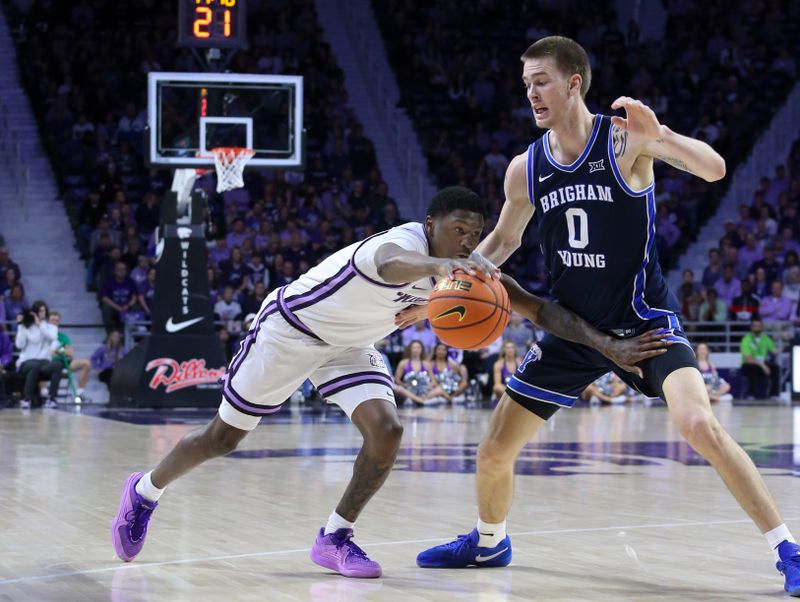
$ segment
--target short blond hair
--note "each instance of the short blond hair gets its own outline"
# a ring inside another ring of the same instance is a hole
[[[529,59],[540,58],[552,58],[558,70],[570,77],[574,74],[580,75],[582,79],[581,90],[581,95],[584,99],[591,85],[591,69],[588,55],[581,45],[570,38],[561,36],[550,36],[541,39],[530,45],[520,58],[523,62]]]

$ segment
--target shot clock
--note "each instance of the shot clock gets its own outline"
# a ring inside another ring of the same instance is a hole
[[[246,0],[179,0],[179,9],[178,45],[188,47],[211,48],[247,48],[246,23]]]

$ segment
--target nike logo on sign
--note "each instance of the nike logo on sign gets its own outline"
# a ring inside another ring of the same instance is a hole
[[[504,553],[504,552],[508,550],[508,546],[502,550],[496,553],[486,556],[478,555],[475,559],[476,562],[485,562],[493,559]]]
[[[165,326],[166,330],[170,333],[174,333],[184,329],[204,319],[203,316],[189,320],[175,323],[172,317],[169,318]]]
[[[551,173],[546,176],[542,177],[540,174],[537,181],[542,182],[546,180],[552,176],[554,174],[552,173]]]
[[[433,318],[433,321],[452,315],[457,314],[459,315],[459,322],[465,318],[467,312],[466,307],[462,305],[459,305],[446,310]]]

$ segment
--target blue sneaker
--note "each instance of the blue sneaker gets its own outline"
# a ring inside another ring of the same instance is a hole
[[[776,564],[777,569],[785,578],[785,583],[784,588],[791,596],[800,597],[800,545],[788,541],[784,541],[777,547],[780,559]]]
[[[478,547],[479,535],[475,528],[469,535],[460,535],[452,542],[431,548],[420,553],[417,558],[417,565],[422,568],[465,568],[469,566],[484,567],[503,567],[509,565],[512,559],[512,550],[510,540],[507,535],[495,548]]]

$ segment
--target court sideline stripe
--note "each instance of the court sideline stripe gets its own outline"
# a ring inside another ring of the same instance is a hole
[[[303,552],[309,552],[310,548],[293,549],[214,556],[145,563],[128,563],[107,567],[77,571],[56,573],[9,579],[0,579],[0,586],[21,583],[64,577],[95,574],[120,570],[140,569],[154,567],[246,558],[281,555]],[[534,535],[543,535],[624,530],[709,526],[753,523],[749,518],[745,519],[712,521],[695,521],[664,523],[655,523],[635,525],[620,525],[604,527],[541,530],[509,533],[515,537],[520,537]],[[446,537],[383,542],[361,543],[362,547],[374,547],[417,543],[446,542]],[[785,522],[800,520],[796,518],[786,518]]]

